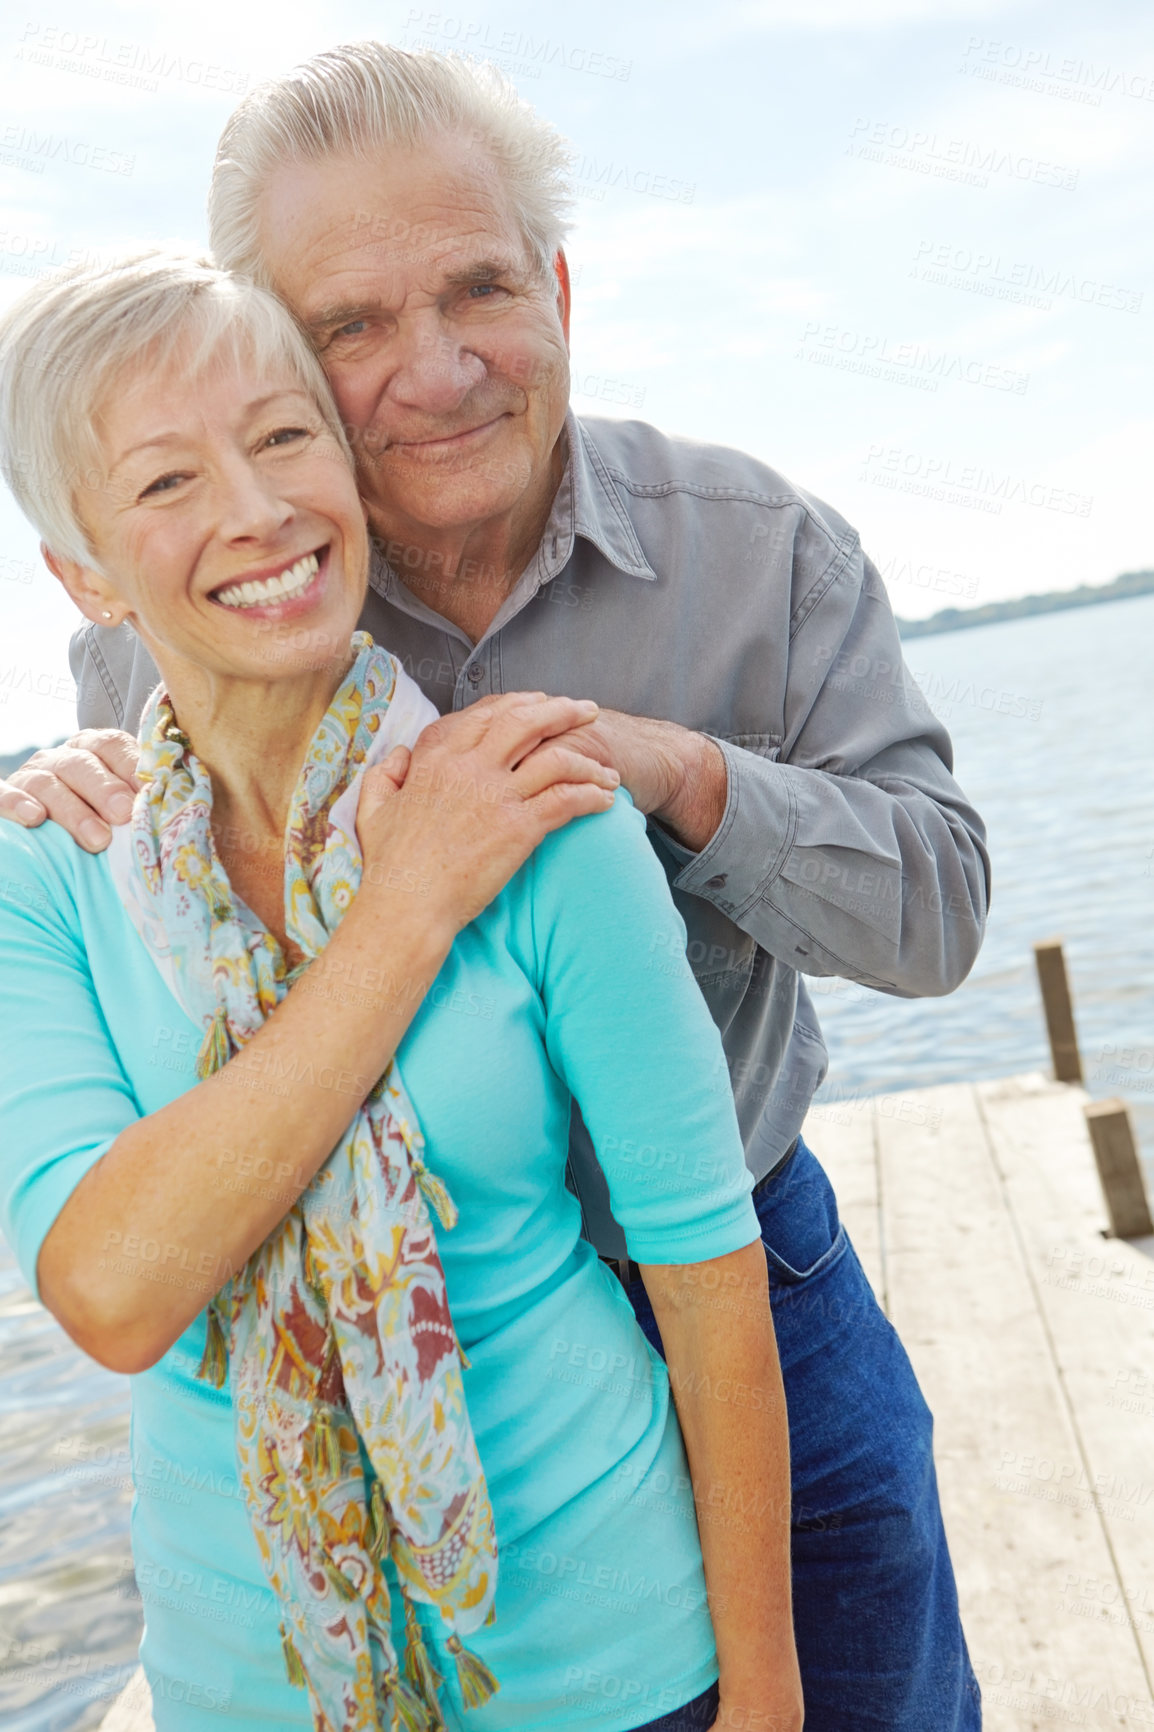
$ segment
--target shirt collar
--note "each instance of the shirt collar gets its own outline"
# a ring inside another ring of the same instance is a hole
[[[552,580],[567,564],[578,534],[597,548],[610,564],[627,574],[655,582],[656,575],[643,550],[613,484],[610,474],[588,431],[569,408],[564,425],[567,453],[564,470],[535,560],[530,562],[529,573],[536,567],[538,583]],[[374,537],[370,572],[370,585],[379,593],[393,600],[397,594],[397,578]],[[441,617],[409,597],[418,615],[436,623]]]
[[[541,559],[545,576],[554,577],[571,557],[575,536],[579,535],[593,544],[611,564],[627,574],[654,581],[657,577],[640,544],[604,462],[590,434],[570,408],[564,423],[568,451],[565,469],[542,540]]]

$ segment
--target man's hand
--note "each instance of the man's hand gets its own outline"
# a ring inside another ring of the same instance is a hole
[[[577,748],[606,766],[616,769],[639,811],[658,820],[685,847],[699,853],[715,833],[724,815],[729,784],[724,756],[717,744],[706,736],[672,723],[602,708],[596,720],[564,737],[564,744]]]
[[[60,746],[39,750],[5,782],[0,779],[0,817],[30,828],[52,818],[86,851],[98,853],[111,842],[111,826],[128,822],[138,784],[135,775],[140,746],[131,734],[109,729],[83,730]]]
[[[367,771],[359,798],[357,828],[364,861],[363,886],[409,881],[422,884],[423,910],[453,934],[472,921],[510,879],[546,835],[576,817],[609,809],[620,778],[615,770],[569,744],[577,730],[598,713],[594,703],[536,693],[516,693],[488,698],[427,725],[412,748],[397,747],[381,765]]]

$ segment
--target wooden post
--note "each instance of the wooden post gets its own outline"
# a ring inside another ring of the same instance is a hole
[[[1052,1055],[1055,1080],[1062,1082],[1082,1082],[1083,1074],[1061,941],[1053,940],[1034,944],[1034,951]]]
[[[1114,1237],[1131,1238],[1154,1234],[1154,1228],[1127,1106],[1120,1099],[1113,1098],[1087,1104],[1084,1109]]]

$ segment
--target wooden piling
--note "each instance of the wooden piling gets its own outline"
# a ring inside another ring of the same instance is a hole
[[[1118,1238],[1135,1238],[1154,1234],[1154,1229],[1128,1108],[1120,1099],[1112,1098],[1087,1104],[1084,1109],[1113,1235]]]
[[[1061,940],[1051,940],[1034,944],[1035,959],[1050,1043],[1055,1081],[1082,1083],[1083,1073]]]

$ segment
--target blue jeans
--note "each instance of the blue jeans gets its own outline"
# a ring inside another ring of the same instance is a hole
[[[636,1732],[706,1732],[712,1726],[719,1707],[718,1685],[714,1684],[703,1694],[681,1707],[633,1731]]]
[[[794,1621],[805,1699],[805,1732],[975,1732],[981,1725],[980,1694],[961,1629],[954,1578],[942,1523],[932,1453],[932,1419],[905,1351],[877,1303],[837,1212],[832,1186],[812,1152],[800,1140],[793,1155],[754,1194],[769,1267],[771,1299],[789,1416],[792,1480],[792,1548]],[[629,1292],[642,1329],[660,1351],[660,1337],[642,1284],[633,1281]]]

